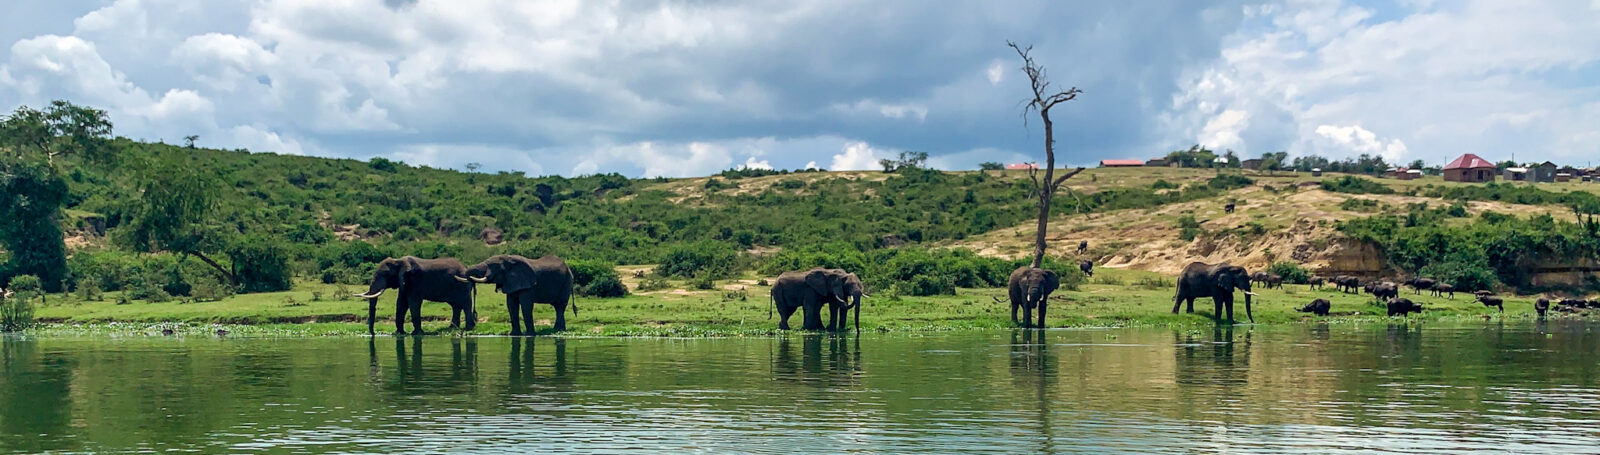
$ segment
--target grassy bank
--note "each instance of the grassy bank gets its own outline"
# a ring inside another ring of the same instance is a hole
[[[295,291],[242,295],[217,302],[183,303],[179,302],[115,304],[115,297],[98,302],[82,302],[55,295],[35,313],[46,325],[37,330],[42,333],[160,334],[165,327],[184,333],[208,334],[221,327],[234,336],[289,336],[364,335],[366,301],[336,299],[338,287],[303,283]],[[758,277],[718,282],[716,290],[689,290],[676,282],[674,288],[613,299],[579,298],[579,316],[569,316],[567,336],[760,336],[776,334],[776,320],[768,320],[768,287],[758,285]],[[1174,278],[1146,272],[1105,269],[1076,291],[1058,291],[1049,311],[1050,327],[1211,326],[1209,300],[1197,301],[1195,314],[1170,314]],[[955,296],[907,297],[873,296],[864,303],[862,325],[863,332],[906,332],[1011,328],[1008,305],[994,300],[1003,296],[1005,289],[959,289]],[[1345,294],[1330,290],[1312,290],[1300,285],[1287,285],[1282,289],[1259,289],[1254,318],[1258,324],[1310,323],[1325,320],[1341,323],[1390,320],[1368,295]],[[1479,318],[1532,318],[1531,298],[1508,298],[1504,315],[1476,303],[1465,293],[1452,300],[1407,292],[1405,296],[1422,303],[1429,311],[1412,320],[1457,320]],[[479,309],[482,321],[473,335],[495,335],[510,332],[503,296],[487,285],[479,289]],[[453,336],[448,327],[449,307],[443,304],[424,304],[425,331]],[[1315,297],[1333,301],[1333,314],[1324,319],[1293,311]],[[393,297],[392,293],[380,300],[378,332],[392,333]],[[542,334],[548,334],[553,314],[550,306],[540,306],[535,313]],[[1244,319],[1242,299],[1236,308],[1238,318]]]

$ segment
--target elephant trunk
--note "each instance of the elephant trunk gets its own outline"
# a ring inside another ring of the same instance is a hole
[[[860,315],[862,294],[856,294],[854,297],[854,302],[852,305],[854,309],[854,317],[855,331],[858,335],[860,332]]]
[[[1252,311],[1252,299],[1253,293],[1246,291],[1245,296],[1245,305],[1246,309],[1247,317],[1251,323],[1254,323]]]
[[[368,312],[367,323],[369,331],[369,335],[375,334],[374,324],[378,300],[374,297],[368,299],[369,307]]]

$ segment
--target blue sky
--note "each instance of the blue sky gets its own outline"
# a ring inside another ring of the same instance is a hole
[[[790,1],[200,0],[0,1],[0,109],[64,99],[109,110],[121,136],[175,142],[193,133],[203,146],[365,159],[376,155],[443,168],[481,162],[485,170],[569,175],[611,171],[633,176],[694,176],[734,167],[862,169],[901,150],[927,151],[938,168],[969,169],[984,161],[1040,160],[1042,132],[1018,116],[1027,89],[1007,39],[1030,44],[1057,84],[1081,87],[1085,94],[1055,112],[1062,162],[1089,164],[1104,158],[1145,158],[1196,143],[1253,156],[1277,150],[1337,157],[1366,153],[1441,163],[1466,150],[1494,159],[1552,159],[1582,164],[1600,156],[1600,0],[1536,2],[1474,1],[1269,1],[1265,2],[1081,1]]]

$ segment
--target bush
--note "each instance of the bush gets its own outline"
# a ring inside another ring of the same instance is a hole
[[[605,277],[610,277],[614,278],[618,277],[614,264],[608,262],[587,260],[572,260],[568,262],[568,266],[573,275],[575,285],[579,287],[586,287],[597,279]]]
[[[32,305],[29,298],[25,296],[22,292],[12,291],[14,293],[9,297],[0,294],[0,332],[17,332],[33,326],[34,322]],[[13,278],[13,284],[21,277],[33,277],[36,282],[37,278],[29,274]]]
[[[1352,176],[1348,175],[1338,179],[1328,180],[1322,181],[1320,185],[1325,191],[1358,194],[1394,194],[1393,190],[1387,186],[1369,179]]]
[[[12,297],[19,300],[29,301],[34,298],[42,296],[44,291],[42,282],[39,277],[32,275],[20,275],[12,278],[8,290],[14,293]]]
[[[719,279],[731,276],[737,267],[738,256],[734,247],[724,243],[712,241],[703,241],[689,244],[682,244],[672,247],[657,265],[655,273],[664,277]]]
[[[1175,289],[1175,282],[1158,276],[1146,276],[1138,279],[1134,282],[1135,286],[1145,289],[1153,290],[1168,289]]]
[[[671,288],[671,284],[665,279],[657,275],[652,275],[643,279],[636,289],[641,292],[647,292]]]
[[[699,276],[691,279],[688,284],[691,287],[698,290],[710,290],[715,288],[715,282],[710,276]]]
[[[1191,241],[1200,235],[1204,233],[1199,222],[1195,219],[1193,215],[1183,215],[1175,222],[1179,228],[1179,239],[1186,241]]]
[[[628,290],[617,275],[614,273],[608,276],[601,276],[595,279],[582,289],[582,294],[587,296],[603,298],[624,297],[629,294]]]
[[[78,298],[83,301],[101,301],[103,297],[103,292],[99,284],[100,280],[96,278],[90,278],[80,281],[77,286],[76,293]]]
[[[1486,264],[1462,262],[1464,261],[1448,261],[1428,264],[1419,270],[1419,275],[1433,277],[1443,283],[1452,284],[1458,292],[1464,291],[1491,290],[1497,282],[1494,271]]]
[[[1381,211],[1380,203],[1374,200],[1357,198],[1350,198],[1341,202],[1339,206],[1342,210],[1371,213]]]
[[[285,291],[292,287],[291,272],[288,262],[288,252],[277,239],[262,235],[253,235],[244,238],[232,245],[228,253],[233,262],[233,272],[242,292],[251,293]]]
[[[1275,274],[1282,278],[1284,283],[1299,284],[1304,284],[1308,282],[1311,274],[1304,268],[1297,263],[1286,261],[1280,261],[1272,264],[1267,269],[1268,273]]]
[[[234,293],[232,286],[213,274],[204,274],[196,277],[193,283],[190,295],[197,301],[220,301],[232,296]]]

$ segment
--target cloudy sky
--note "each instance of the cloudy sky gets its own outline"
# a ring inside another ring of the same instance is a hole
[[[1057,84],[1080,87],[1085,93],[1054,113],[1063,159],[1085,165],[1104,158],[1145,158],[1196,143],[1253,156],[1276,150],[1339,157],[1365,153],[1442,162],[1466,150],[1494,159],[1600,160],[1600,0],[1506,1],[1044,1],[929,2],[925,1],[387,0],[0,0],[0,109],[64,99],[109,110],[119,135],[175,143],[194,133],[202,146],[364,159],[378,155],[443,168],[481,162],[485,170],[571,175],[613,171],[632,176],[693,176],[735,167],[863,169],[901,150],[925,151],[943,169],[973,168],[982,161],[1015,162],[1042,158],[1042,130],[1018,115],[1027,89],[1007,39],[1030,44]]]

